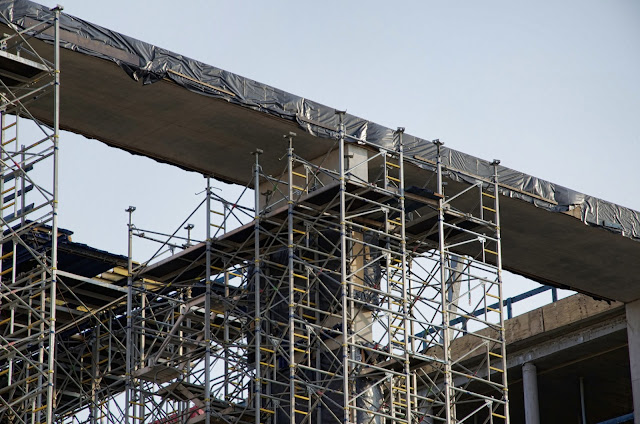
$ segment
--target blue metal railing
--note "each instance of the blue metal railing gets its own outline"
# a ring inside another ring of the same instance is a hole
[[[558,301],[557,288],[549,286],[542,286],[540,287],[521,294],[508,298],[503,301],[503,305],[505,305],[507,309],[507,319],[511,319],[513,317],[512,310],[512,304],[526,299],[541,293],[551,290],[552,294],[552,302]],[[482,310],[474,312],[473,316],[477,316],[482,314],[484,312]],[[499,304],[495,303],[494,305],[489,306],[493,308],[498,308]]]
[[[625,415],[614,418],[604,421],[597,423],[600,424],[618,424],[625,423],[633,421],[634,417],[634,413],[630,413]]]
[[[558,299],[557,288],[549,286],[542,286],[526,292],[503,300],[503,306],[506,307],[507,315],[507,319],[511,319],[513,316],[513,304],[537,295],[548,291],[552,291],[552,302],[556,302]],[[457,324],[463,324],[463,330],[466,331],[466,324],[469,319],[465,317],[459,317],[449,321],[449,326],[453,326]],[[474,311],[468,315],[475,317],[479,316],[485,313],[485,307]],[[490,305],[486,308],[499,309],[499,302]],[[424,338],[427,332],[423,331],[416,334],[416,337]],[[427,334],[432,334],[438,330],[430,327]]]

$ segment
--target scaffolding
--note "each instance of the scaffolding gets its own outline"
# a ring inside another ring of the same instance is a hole
[[[60,9],[55,7],[47,18],[32,27],[20,30],[3,16],[3,22],[9,23],[11,33],[5,34],[0,42],[0,125],[1,129],[0,164],[0,219],[2,223],[2,233],[0,243],[0,395],[0,422],[52,422],[55,402],[56,339],[56,315],[59,291],[57,287],[58,201],[57,185],[58,177],[59,81],[59,45],[58,41]],[[47,126],[35,120],[29,111],[29,103],[44,96],[51,99],[51,123]],[[50,31],[53,36],[47,52],[38,51],[31,46],[33,34]],[[20,122],[25,119],[36,122],[40,134],[31,139],[22,135]],[[46,169],[52,173],[52,178],[43,177],[37,169]]]
[[[103,418],[118,419],[117,410],[107,410],[108,400],[122,392],[124,385],[123,367],[126,345],[122,337],[125,327],[122,318],[127,291],[122,282],[128,276],[122,258],[71,241],[71,232],[58,227],[58,176],[60,88],[60,6],[23,28],[13,25],[8,17],[2,15],[1,22],[8,32],[0,42],[0,124],[1,128],[0,167],[0,220],[3,224],[0,245],[0,423],[35,424],[77,420],[77,411],[91,410],[91,422],[97,422],[101,417],[97,413],[100,408],[104,409]],[[33,101],[45,102],[51,105],[46,122],[36,119],[30,111]],[[44,34],[46,41],[35,39]]]
[[[128,207],[129,254],[126,263],[103,269],[114,258],[101,258],[101,267],[75,272],[58,268],[57,177],[59,74],[58,9],[53,9],[50,19],[5,38],[0,55],[5,70],[2,76],[2,176],[0,182],[3,237],[0,247],[0,335],[0,423],[250,424],[361,423],[509,423],[501,265],[498,161],[492,162],[493,178],[486,179],[447,168],[440,153],[441,142],[435,140],[436,161],[404,157],[403,128],[396,130],[392,145],[382,148],[346,134],[342,112],[336,112],[339,125],[328,131],[334,145],[320,158],[306,158],[294,132],[284,135],[282,175],[265,175],[260,163],[261,150],[254,151],[253,176],[238,198],[230,201],[215,193],[208,175],[203,202],[172,234],[143,230],[134,225],[134,207]],[[25,117],[37,122],[28,112],[28,100],[53,91],[52,127],[38,123],[45,137],[25,146],[17,134],[18,119]],[[28,36],[46,31],[52,27],[53,63],[42,58],[42,53],[30,47]],[[136,236],[161,242],[156,255],[142,264],[133,261]],[[36,184],[28,172],[48,160],[52,161],[52,187]],[[193,240],[190,221],[199,209],[206,212],[206,233],[203,241]],[[177,235],[184,228],[187,238]]]
[[[494,177],[490,181],[466,174],[467,184],[445,184],[446,170],[438,151],[437,162],[425,163],[417,186],[414,172],[407,186],[401,127],[391,148],[375,150],[362,141],[350,140],[341,126],[335,133],[336,148],[312,162],[295,153],[295,133],[285,134],[287,166],[281,176],[264,175],[260,163],[260,150],[254,152],[253,208],[213,194],[209,178],[203,206],[207,212],[206,241],[192,245],[189,232],[184,250],[159,262],[130,269],[127,309],[127,379],[125,422],[130,423],[266,423],[351,422],[444,423],[509,422],[502,293],[497,161],[493,161]],[[130,238],[145,232],[129,224]]]

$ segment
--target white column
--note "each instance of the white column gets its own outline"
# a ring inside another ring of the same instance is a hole
[[[630,364],[634,411],[634,421],[640,424],[640,300],[636,300],[625,305],[626,307],[627,333]]]
[[[537,371],[535,365],[531,363],[525,363],[522,368],[523,376],[523,387],[525,411],[525,424],[540,424],[538,396],[537,379]]]

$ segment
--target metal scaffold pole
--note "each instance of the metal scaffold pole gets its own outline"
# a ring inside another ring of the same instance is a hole
[[[49,300],[51,310],[49,330],[48,365],[48,378],[46,418],[48,424],[54,423],[55,388],[55,380],[56,376],[55,369],[56,337],[56,311],[58,251],[58,207],[59,149],[60,107],[60,44],[59,40],[60,32],[60,15],[62,7],[58,6],[53,9],[54,13],[54,112],[53,139],[53,189],[52,212],[52,237],[51,260],[51,280]]]
[[[410,365],[412,349],[412,338],[410,316],[411,318],[410,289],[410,284],[407,273],[407,257],[406,246],[407,242],[406,229],[405,198],[404,155],[404,147],[403,138],[404,128],[398,128],[396,132],[398,139],[398,147],[399,185],[398,189],[400,216],[400,251],[402,291],[402,296],[403,330],[405,335],[404,340],[404,377],[406,393],[405,399],[406,409],[406,420],[411,423],[413,418],[412,407],[414,400],[412,396],[412,375]]]
[[[343,403],[344,413],[343,423],[351,423],[350,410],[350,384],[349,380],[350,374],[349,360],[350,353],[349,344],[350,342],[348,308],[349,288],[347,280],[347,269],[348,265],[347,258],[348,251],[347,244],[346,209],[346,184],[345,141],[344,112],[336,111],[339,117],[339,147],[338,151],[339,185],[339,206],[340,250],[340,273],[342,318],[341,316],[342,346],[341,345],[342,354]]]
[[[502,250],[501,237],[500,218],[499,195],[499,176],[498,172],[500,161],[495,159],[492,164],[494,170],[493,181],[493,191],[495,198],[495,232],[497,243],[497,255],[496,259],[497,273],[497,278],[500,316],[500,328],[499,333],[501,362],[503,393],[504,408],[502,417],[504,420],[505,424],[509,424],[510,420],[507,371],[506,338],[504,313],[502,267]]]
[[[205,344],[205,357],[204,366],[205,378],[204,380],[205,424],[210,424],[211,416],[211,319],[212,310],[211,303],[211,209],[211,185],[210,178],[206,177],[206,225],[205,282],[204,334]]]
[[[133,325],[133,262],[132,258],[133,252],[133,229],[132,214],[137,209],[133,206],[130,206],[124,211],[128,213],[128,236],[127,289],[126,314],[125,365],[125,400],[124,415],[125,424],[129,424],[132,417],[131,413],[133,401],[132,397],[133,383]]]
[[[288,288],[288,332],[289,336],[288,343],[289,369],[289,420],[291,424],[295,424],[297,411],[295,394],[296,392],[296,368],[295,353],[296,337],[294,315],[295,317],[295,302],[294,295],[295,291],[294,250],[293,218],[294,211],[293,188],[293,142],[294,132],[284,136],[288,142],[287,154],[288,162],[287,170],[288,180],[287,209],[288,209],[287,230],[287,248]]]
[[[254,288],[254,342],[255,354],[254,401],[254,420],[255,424],[261,424],[262,397],[261,352],[262,323],[261,314],[261,267],[262,265],[260,257],[260,221],[261,217],[260,196],[260,168],[259,157],[263,150],[258,149],[253,153],[255,157],[253,182],[254,180],[254,235],[253,246],[254,250],[253,273],[252,277]]]
[[[446,270],[447,263],[445,239],[444,214],[444,191],[441,148],[443,143],[438,140],[434,140],[437,150],[437,160],[436,164],[437,184],[438,193],[443,195],[438,201],[438,237],[440,292],[441,300],[442,326],[441,334],[443,354],[442,359],[444,363],[444,377],[443,386],[445,406],[445,419],[446,424],[451,424],[455,422],[455,407],[453,403],[454,398],[451,391],[453,385],[451,372],[450,343],[448,300],[447,291],[448,293]]]

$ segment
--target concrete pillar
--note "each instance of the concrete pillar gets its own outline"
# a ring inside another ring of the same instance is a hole
[[[540,424],[538,396],[537,379],[537,371],[535,365],[531,363],[525,363],[522,368],[523,376],[523,387],[525,411],[525,424]]]
[[[634,414],[634,421],[640,424],[640,299],[625,305],[626,309],[627,331],[629,355],[633,398]]]

